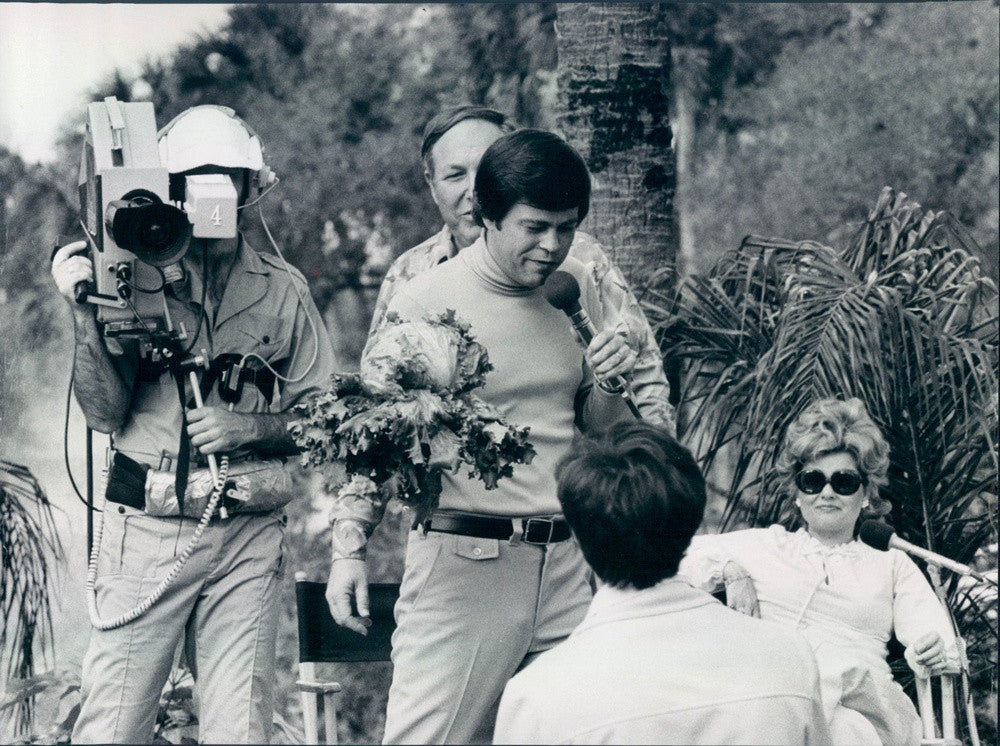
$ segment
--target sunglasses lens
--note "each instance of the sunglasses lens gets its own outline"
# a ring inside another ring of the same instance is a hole
[[[851,495],[858,491],[861,485],[861,479],[858,474],[851,472],[836,472],[830,478],[830,484],[835,492],[842,495]]]
[[[798,488],[803,492],[807,494],[817,494],[822,490],[826,483],[826,476],[820,471],[814,469],[809,471],[799,472],[796,476],[795,481]]]

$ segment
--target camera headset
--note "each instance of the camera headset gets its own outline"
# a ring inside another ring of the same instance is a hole
[[[252,127],[227,106],[204,104],[185,110],[160,129],[157,136],[161,162],[170,174],[170,200],[181,202],[187,198],[185,184],[187,176],[210,173],[218,173],[220,168],[228,171],[238,169],[248,174],[239,200],[241,208],[247,206],[248,188],[253,188],[257,199],[280,180],[264,159],[264,150],[260,137]],[[232,135],[237,127],[245,136],[245,148],[238,147]],[[211,112],[220,112],[226,119],[221,118]]]

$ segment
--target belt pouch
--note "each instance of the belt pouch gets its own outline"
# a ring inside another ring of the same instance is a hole
[[[128,506],[140,510],[145,510],[145,491],[146,473],[150,467],[135,461],[122,453],[115,451],[109,471],[105,496],[108,501]]]

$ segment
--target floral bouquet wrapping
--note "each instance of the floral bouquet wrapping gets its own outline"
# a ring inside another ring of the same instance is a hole
[[[371,342],[358,374],[335,374],[332,387],[295,406],[301,418],[290,426],[290,433],[303,452],[302,464],[319,469],[328,477],[327,489],[342,491],[377,490],[384,502],[394,497],[416,508],[419,521],[436,507],[441,491],[441,470],[457,472],[467,468],[469,478],[480,478],[488,490],[496,487],[498,479],[511,474],[514,463],[530,463],[535,451],[527,440],[528,428],[518,428],[504,421],[499,412],[471,392],[484,384],[485,375],[491,368],[486,349],[471,337],[468,326],[451,312],[423,321],[401,321],[392,313]]]

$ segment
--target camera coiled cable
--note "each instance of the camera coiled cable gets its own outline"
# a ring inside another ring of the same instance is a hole
[[[95,628],[106,631],[124,626],[145,614],[163,595],[172,584],[188,560],[212,517],[223,495],[228,474],[229,462],[228,456],[221,456],[217,477],[209,500],[199,522],[185,547],[168,573],[149,596],[128,611],[110,620],[101,619],[96,602],[96,590],[97,568],[104,522],[103,518],[97,525],[89,563],[86,584],[87,605],[91,623]],[[104,468],[101,477],[101,491],[106,491],[108,469]]]

